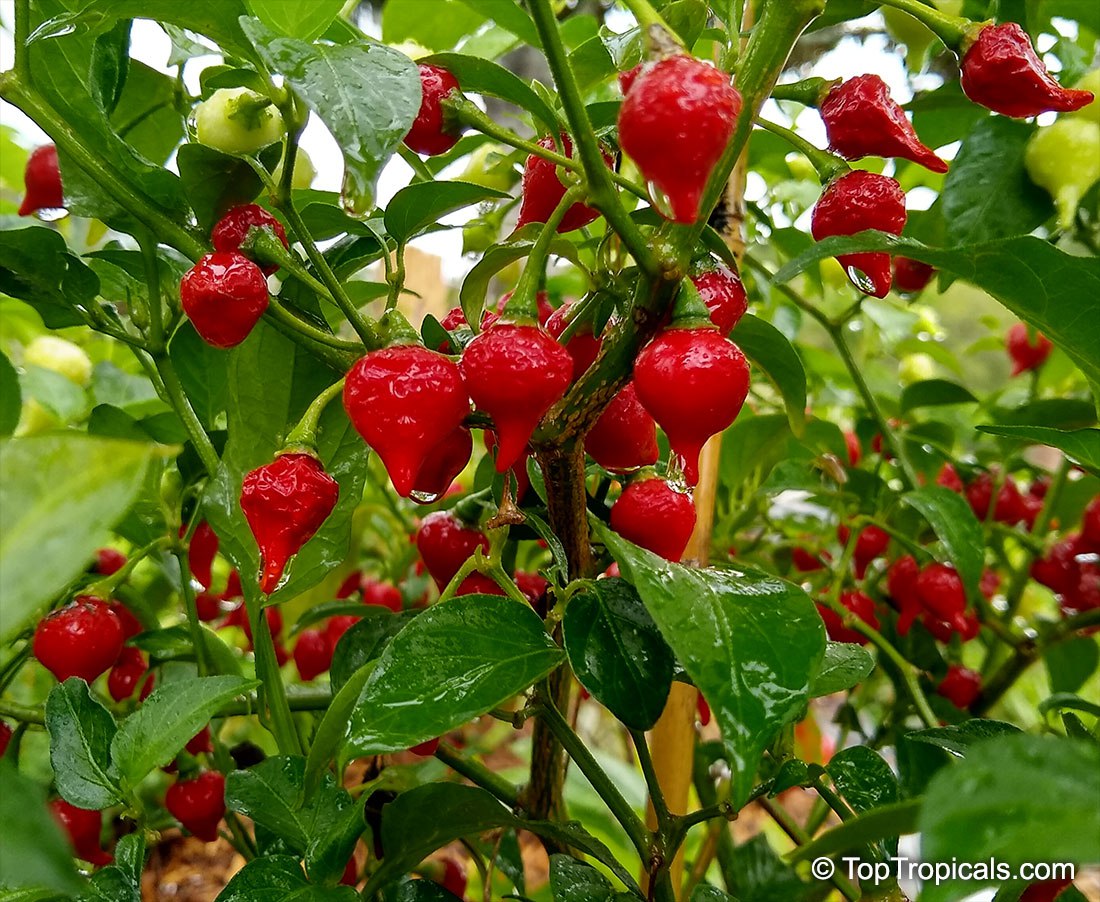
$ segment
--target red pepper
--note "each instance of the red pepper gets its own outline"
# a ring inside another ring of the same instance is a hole
[[[42,209],[50,210],[63,208],[64,204],[57,152],[54,144],[39,146],[31,154],[27,161],[24,178],[26,192],[17,214],[25,217]]]
[[[289,247],[284,227],[275,217],[262,207],[256,204],[248,204],[232,207],[216,224],[211,233],[211,242],[218,253],[241,253],[240,246],[253,228],[270,228],[285,247]],[[266,276],[278,270],[278,265],[262,265],[261,270]]]
[[[332,512],[338,500],[339,484],[327,474],[316,457],[305,453],[287,453],[247,474],[243,482],[240,504],[260,550],[262,575],[259,588],[265,593],[272,593],[278,586],[287,563],[316,532]]]
[[[950,665],[946,675],[937,687],[937,693],[951,702],[959,709],[968,709],[981,693],[982,683],[980,674],[959,665]]]
[[[628,485],[611,509],[610,526],[624,538],[670,561],[680,561],[696,524],[696,513],[692,497],[671,487],[665,480],[650,475],[635,480]]]
[[[462,133],[448,124],[440,104],[445,97],[460,90],[458,82],[452,73],[440,67],[426,64],[419,64],[419,74],[422,91],[421,106],[409,132],[404,139],[405,145],[418,154],[437,155],[450,150],[457,142]]]
[[[532,154],[526,161],[522,178],[522,200],[516,226],[517,230],[532,222],[543,223],[547,221],[565,194],[567,187],[560,179],[554,162]],[[599,217],[599,211],[578,201],[571,206],[562,219],[557,229],[559,233],[569,232],[589,224]],[[565,157],[573,159],[573,147],[567,134],[560,135]],[[550,150],[556,150],[552,136],[545,136],[538,142],[538,146]],[[613,161],[610,155],[602,151],[606,165],[610,167]]]
[[[878,75],[866,74],[848,80],[830,90],[819,106],[832,150],[847,159],[854,160],[867,156],[892,157],[910,160],[938,173],[947,172],[948,164],[920,141],[902,108],[890,95],[888,86]]]
[[[612,471],[623,472],[654,464],[658,461],[659,450],[654,419],[638,400],[633,380],[613,398],[585,438],[585,451],[604,468]]]
[[[1067,112],[1079,109],[1092,102],[1094,95],[1089,91],[1064,88],[1055,81],[1037,55],[1027,33],[1015,22],[984,26],[964,54],[961,65],[961,88],[968,98],[996,112],[1015,118],[1026,118],[1050,111]]]

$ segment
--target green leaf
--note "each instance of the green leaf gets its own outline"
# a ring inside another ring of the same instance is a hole
[[[33,365],[26,367],[23,376],[23,386],[28,396],[36,401],[62,422],[72,422],[79,418],[87,406],[87,398],[84,390],[61,373]]]
[[[550,855],[550,886],[554,902],[609,902],[615,897],[615,891],[608,879],[593,867],[569,855],[561,854]]]
[[[197,657],[190,627],[186,624],[178,624],[173,626],[144,632],[131,639],[130,643],[150,655],[154,662],[163,662],[179,660],[194,661]],[[221,637],[204,625],[200,625],[199,634],[214,675],[221,674],[241,676],[241,667],[238,656]]]
[[[373,205],[375,184],[380,171],[409,130],[420,108],[421,92],[418,68],[407,56],[385,45],[364,41],[355,44],[317,45],[278,35],[256,20],[242,17],[240,24],[265,62],[284,77],[328,127],[343,152],[345,164],[343,194],[354,210],[362,213]]]
[[[902,414],[918,408],[970,403],[978,403],[978,399],[967,389],[957,383],[941,379],[930,379],[911,383],[902,390],[900,403]]]
[[[982,527],[964,497],[942,486],[932,485],[919,488],[902,496],[902,502],[915,509],[928,521],[945,547],[948,555],[961,577],[969,595],[973,598],[980,580],[984,563],[984,538]]]
[[[1090,428],[1069,431],[1040,426],[981,425],[976,427],[979,432],[1016,439],[1031,444],[1041,444],[1060,449],[1071,459],[1095,475],[1100,476],[1100,429]]]
[[[382,895],[383,902],[454,902],[459,898],[430,879],[415,879],[407,877],[395,884],[391,883],[384,891]]]
[[[690,898],[690,902],[737,902],[736,898],[731,896],[719,889],[707,884],[699,884],[694,889]]]
[[[1100,385],[1100,258],[1070,256],[1043,239],[1028,236],[951,248],[931,248],[917,241],[866,231],[852,237],[829,237],[784,266],[772,279],[775,284],[783,284],[817,260],[837,254],[868,250],[885,251],[925,262],[978,286],[1065,351],[1094,385]]]
[[[971,719],[958,724],[909,732],[904,734],[907,741],[923,743],[940,748],[958,757],[964,757],[973,744],[981,741],[1021,733],[1020,729],[1012,724],[994,720],[982,719]]]
[[[423,0],[388,0],[382,8],[382,37],[388,44],[413,41],[430,50],[443,50],[456,46],[462,39],[478,30],[485,22],[485,18],[459,0],[433,0],[432,15],[424,15]]]
[[[1030,180],[1024,164],[1024,151],[1036,128],[1033,124],[1002,117],[992,117],[980,120],[964,140],[945,177],[940,200],[946,227],[945,243],[950,247],[1027,234],[1051,217],[1054,211],[1049,194]]]
[[[972,749],[964,760],[941,770],[930,783],[919,820],[922,859],[929,861],[985,862],[991,859],[1016,867],[1025,862],[1069,862],[1078,864],[1100,860],[1100,759],[1100,745],[1073,740],[1015,734],[991,740]],[[958,898],[960,883],[926,886],[921,899],[942,900]],[[968,893],[980,888],[977,880],[964,884]]]
[[[522,7],[511,0],[461,0],[469,7],[519,38],[525,43],[536,48],[541,44],[538,33],[532,20]]]
[[[112,864],[98,870],[92,877],[88,886],[78,897],[77,902],[141,902],[140,879],[136,880],[122,869]]]
[[[825,768],[837,788],[852,809],[857,813],[897,802],[899,793],[897,780],[889,765],[879,753],[865,746],[854,746],[842,750],[832,757]]]
[[[154,768],[168,764],[225,703],[255,687],[259,683],[234,676],[223,675],[183,679],[160,686],[122,723],[112,743],[110,774],[125,788],[133,788]]]
[[[6,826],[0,830],[0,886],[13,889],[43,887],[70,895],[80,891],[82,884],[77,875],[70,845],[48,809],[44,788],[20,773],[8,755],[0,759],[0,823]]]
[[[87,683],[78,678],[70,678],[52,688],[45,705],[45,725],[50,738],[50,760],[59,793],[67,801],[80,808],[101,810],[121,800],[118,788],[109,774],[111,743],[118,729],[110,712],[91,694]]]
[[[345,886],[328,887],[313,885],[308,882],[297,857],[283,854],[273,854],[253,859],[235,874],[218,896],[218,902],[356,902],[360,898],[353,888]]]
[[[0,437],[10,436],[20,420],[22,401],[21,392],[18,375],[6,354],[0,351]]]
[[[397,614],[385,609],[364,611],[364,606],[357,602],[359,609],[353,612],[363,618],[343,634],[335,647],[330,668],[330,684],[336,692],[366,663],[377,658],[389,642],[411,619],[413,612]]]
[[[791,429],[796,436],[801,436],[804,430],[807,392],[805,371],[801,359],[785,335],[768,322],[751,314],[745,314],[729,336],[755,364],[766,373],[779,389],[783,396]]]
[[[916,832],[918,815],[924,802],[924,798],[916,798],[874,809],[842,823],[788,854],[787,861],[792,864],[840,852],[847,852],[877,841]]]
[[[402,750],[444,734],[514,696],[554,669],[565,656],[548,635],[540,618],[527,606],[500,596],[469,595],[430,607],[420,614],[390,641],[364,686],[350,724],[347,743],[350,754],[363,755]]]
[[[672,653],[635,590],[624,580],[612,578],[596,581],[587,589],[574,595],[567,606],[563,624],[565,646],[577,678],[592,695],[623,723],[634,730],[648,730],[655,724],[664,708],[671,684],[674,666]]]
[[[1093,638],[1082,635],[1073,639],[1053,645],[1045,651],[1043,656],[1050,678],[1051,691],[1055,693],[1074,692],[1078,691],[1095,671],[1100,663],[1100,645]]]
[[[353,674],[334,695],[314,734],[307,759],[303,787],[304,797],[309,798],[316,792],[331,761],[335,760],[347,734],[347,726],[362,690],[374,667],[374,662],[368,662]]]
[[[151,459],[161,453],[152,445],[95,438],[70,432],[66,434],[7,439],[0,442],[0,641],[7,642],[42,614],[45,605],[59,594],[84,568],[98,548],[108,543],[111,529],[133,504],[143,486],[146,471]]]
[[[184,118],[175,104],[176,81],[174,77],[153,69],[133,58],[128,63],[129,70],[122,95],[110,117],[112,126],[142,157],[160,166],[166,164],[184,135]]]
[[[387,206],[384,221],[387,233],[401,245],[448,214],[488,199],[509,197],[508,193],[467,182],[432,181],[412,184],[398,191]]]
[[[225,154],[196,142],[189,142],[180,147],[177,156],[177,164],[188,200],[199,224],[205,231],[209,232],[225,212],[234,205],[249,203],[258,196],[263,186],[259,177],[251,166],[241,158]]]
[[[761,754],[781,727],[797,718],[809,699],[809,684],[821,661],[825,643],[823,624],[811,599],[802,590],[775,577],[755,571],[690,568],[668,562],[624,540],[602,524],[596,530],[619,565],[624,578],[634,585],[682,666],[709,703],[722,732],[733,773],[733,803],[742,804],[750,795]]]
[[[249,10],[268,26],[287,36],[311,42],[322,35],[340,12],[344,4],[344,0],[246,0]]]
[[[811,680],[809,690],[812,697],[820,697],[853,688],[869,676],[875,667],[873,657],[861,645],[828,641],[820,667]]]
[[[92,301],[99,292],[98,279],[81,261],[70,253],[63,237],[52,229],[36,226],[15,230],[0,230],[0,293],[26,302],[37,311],[48,328],[59,328],[84,323],[74,306]]]
[[[439,66],[453,74],[464,92],[481,94],[496,97],[514,104],[532,114],[539,122],[544,133],[550,133],[558,127],[558,120],[552,109],[526,82],[504,67],[484,58],[457,53],[437,53],[420,61]]]
[[[411,869],[433,851],[459,838],[475,835],[490,829],[517,825],[518,820],[511,811],[489,793],[481,788],[451,783],[428,783],[402,793],[382,810],[380,838],[384,854],[381,866],[372,876],[362,893],[362,898],[371,898],[373,893],[395,876]]]
[[[1087,700],[1068,692],[1058,692],[1041,701],[1038,709],[1041,715],[1045,715],[1052,710],[1076,709],[1096,717],[1100,718],[1100,703]]]

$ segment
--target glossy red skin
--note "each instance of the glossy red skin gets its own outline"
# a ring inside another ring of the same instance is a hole
[[[628,70],[619,72],[617,78],[621,91],[624,97],[631,89],[637,77],[642,71],[644,64],[640,63]]]
[[[521,204],[515,228],[519,229],[532,222],[545,223],[563,198],[567,188],[558,177],[556,164],[532,153],[526,160],[521,182]],[[580,228],[596,220],[600,215],[599,211],[578,201],[567,210],[557,229],[557,233],[566,233]],[[564,154],[568,159],[573,159],[573,147],[569,136],[562,132],[561,138]],[[552,137],[548,135],[536,142],[538,146],[548,150],[556,151],[556,145]],[[605,151],[601,151],[606,164],[611,167],[613,160]]]
[[[123,633],[124,641],[144,631],[144,628],[135,615],[124,605],[120,602],[114,601],[109,604],[111,610],[119,620]]]
[[[89,862],[97,867],[107,865],[113,860],[113,856],[101,849],[102,815],[100,811],[79,808],[61,799],[55,799],[49,803],[52,815],[66,833],[77,857]]]
[[[242,253],[240,246],[245,240],[253,227],[259,228],[270,227],[284,246],[289,249],[289,245],[284,228],[280,221],[265,209],[257,204],[243,204],[231,208],[214,227],[211,233],[211,241],[216,252],[223,253]],[[260,265],[261,271],[267,276],[279,270],[278,265]]]
[[[591,325],[587,323],[579,326],[564,345],[573,360],[573,372],[572,381],[576,382],[593,363],[602,346],[602,339],[593,335]],[[574,302],[567,302],[551,313],[545,324],[546,331],[553,337],[559,340],[570,324],[570,313]]]
[[[242,603],[228,614],[223,626],[236,626],[242,629],[251,646],[253,638],[251,624],[248,617],[246,606]],[[283,628],[283,621],[280,609],[274,606],[264,608],[264,614],[267,621],[269,631],[272,637],[278,637]]]
[[[301,680],[308,682],[328,670],[331,665],[333,646],[329,641],[325,631],[315,628],[306,628],[299,633],[293,652],[293,658]]]
[[[960,82],[963,91],[969,99],[994,111],[1015,118],[1028,118],[1047,111],[1067,112],[1083,108],[1095,98],[1091,92],[1064,88],[1052,77],[1035,52],[1028,34],[1014,21],[997,25],[988,25],[982,29],[962,58]]]
[[[330,654],[335,651],[336,646],[345,633],[353,626],[363,618],[353,615],[340,615],[329,618],[326,624],[325,634],[329,645]]]
[[[551,304],[548,293],[543,290],[536,293],[537,318],[539,324],[545,327],[555,308]],[[515,292],[509,291],[502,295],[496,305],[496,314],[485,312],[482,318],[482,330],[487,329],[503,315],[508,302]]]
[[[239,253],[213,253],[205,256],[181,279],[180,292],[182,306],[200,336],[207,343],[216,348],[225,349],[234,347],[245,340],[268,307],[269,299],[266,279],[258,266]]]
[[[728,75],[692,57],[680,54],[646,65],[630,85],[618,117],[618,135],[623,150],[633,158],[648,184],[667,198],[668,204],[655,203],[658,212],[676,222],[691,223],[699,219],[702,194],[707,180],[730,140],[742,103],[741,95],[732,86]]]
[[[466,869],[452,858],[448,857],[443,860],[444,871],[441,883],[444,889],[460,899],[464,899],[467,886],[467,876]]]
[[[33,640],[34,657],[60,681],[76,676],[91,683],[115,663],[122,649],[124,640],[123,628],[118,618],[106,603],[91,596],[77,596],[72,603],[50,614],[37,625]]]
[[[221,597],[223,601],[225,600],[243,597],[243,590],[241,585],[239,572],[234,568],[229,574],[226,587]]]
[[[292,453],[279,456],[271,463],[255,469],[245,476],[240,497],[241,508],[260,549],[262,573],[260,583],[261,591],[268,595],[278,587],[287,562],[314,535],[336,506],[340,487],[313,455]]]
[[[165,798],[165,807],[180,823],[196,837],[206,842],[215,841],[218,837],[218,826],[226,810],[224,798],[225,779],[221,773],[214,771],[205,771],[194,779],[177,781],[167,791]]]
[[[456,591],[456,596],[481,594],[501,596],[505,595],[504,589],[493,579],[479,572],[475,571],[465,578]]]
[[[517,502],[523,499],[530,485],[530,480],[527,467],[530,456],[530,448],[526,447],[519,460],[512,466],[511,471],[516,482],[515,487],[515,498]],[[497,446],[497,439],[495,433],[490,428],[482,431],[483,442],[487,452],[492,456]]]
[[[672,451],[682,459],[685,481],[694,487],[698,479],[698,460],[702,447],[709,438],[729,427],[740,412],[748,393],[750,374],[748,362],[738,346],[713,329],[672,329],[661,333],[642,350],[635,362],[634,379],[638,400],[666,433]]]
[[[421,106],[410,130],[403,140],[406,146],[417,153],[431,156],[444,153],[452,148],[459,139],[461,132],[449,130],[445,121],[441,101],[450,94],[460,90],[458,81],[448,70],[433,65],[422,64],[418,66],[422,92]]]
[[[890,538],[888,533],[875,526],[871,525],[864,528],[860,533],[857,539],[853,555],[853,561],[857,578],[863,578],[870,563],[885,552],[889,544]],[[840,525],[838,529],[838,537],[842,544],[847,544],[849,533],[848,526]]]
[[[392,585],[374,580],[365,579],[362,586],[364,604],[384,607],[396,613],[400,613],[404,607],[401,591]]]
[[[358,360],[347,375],[343,395],[344,407],[357,431],[382,460],[398,494],[407,498],[416,487],[417,476],[426,458],[436,445],[448,438],[469,412],[469,403],[462,377],[455,363],[443,355],[418,345],[401,345],[370,352]]]
[[[24,175],[25,195],[18,210],[18,216],[26,216],[43,209],[50,210],[64,208],[63,192],[56,147],[52,144],[37,147],[29,156]]]
[[[465,468],[471,457],[473,445],[469,430],[460,425],[447,436],[433,446],[425,457],[418,472],[413,491],[414,500],[427,500],[431,503],[446,494],[452,483]],[[415,499],[418,494],[422,499]]]
[[[1026,512],[1022,496],[1012,479],[1006,479],[999,491],[993,511],[993,519],[1007,525],[1013,525],[1026,519]],[[965,495],[975,515],[984,521],[988,515],[990,505],[992,501],[994,486],[994,476],[989,473],[982,473],[965,488]]]
[[[708,703],[701,693],[697,697],[697,718],[701,726],[707,726],[710,722],[712,718],[712,713]]]
[[[1062,611],[1067,617],[1082,612],[1100,608],[1100,565],[1093,563],[1082,563],[1079,568],[1077,581],[1061,600]]]
[[[980,674],[959,665],[954,664],[949,667],[946,675],[937,687],[937,693],[951,702],[956,707],[964,710],[969,708],[981,693],[982,683]]]
[[[202,728],[196,735],[189,740],[185,746],[185,750],[190,754],[196,756],[200,754],[212,754],[214,749],[209,725]]]
[[[996,572],[988,568],[985,568],[979,582],[979,589],[987,600],[992,600],[1001,584],[1001,578]]]
[[[811,217],[811,231],[815,240],[820,241],[827,237],[852,235],[870,228],[899,236],[906,222],[905,193],[895,179],[862,170],[854,170],[829,183],[813,209]],[[892,280],[890,254],[883,252],[865,252],[839,255],[837,259],[846,272],[850,269],[861,271],[870,282],[869,289],[853,281],[857,288],[879,298],[885,297],[891,288]]]
[[[501,473],[511,468],[523,455],[532,434],[545,413],[561,398],[570,385],[573,373],[573,358],[541,327],[498,322],[477,336],[464,350],[459,366],[470,397],[478,408],[492,418],[497,438],[496,470]]]
[[[1020,321],[1011,326],[1006,334],[1006,350],[1013,365],[1012,377],[1024,372],[1038,370],[1045,362],[1053,349],[1053,343],[1040,332],[1034,332],[1034,342],[1032,342],[1027,325]]]
[[[893,261],[893,285],[896,290],[905,294],[915,295],[923,290],[935,275],[936,270],[931,265],[904,257],[895,257]]]
[[[731,270],[724,266],[692,276],[691,281],[699,293],[710,314],[710,318],[721,334],[727,337],[748,309],[747,294],[741,279]]]
[[[696,512],[691,496],[674,490],[664,479],[648,478],[629,483],[611,509],[610,520],[611,527],[624,538],[670,561],[680,561],[695,526]]]
[[[849,466],[853,468],[857,466],[862,458],[862,447],[858,436],[853,432],[847,430],[844,435],[848,458]]]
[[[107,682],[108,690],[111,696],[117,703],[131,697],[148,670],[148,665],[144,656],[139,649],[131,646],[124,646],[116,662],[110,671]]]
[[[917,582],[920,572],[920,568],[913,555],[904,555],[893,563],[887,572],[887,590],[898,606],[899,610],[897,629],[899,635],[906,636],[910,630],[913,623],[922,612],[923,608],[917,588]]]
[[[963,631],[962,623],[967,602],[966,595],[962,580],[954,569],[942,563],[932,563],[923,568],[916,581],[916,590],[922,605],[926,611],[941,622],[955,625],[959,632]]]
[[[960,477],[952,464],[946,461],[942,466],[936,480],[936,484],[958,493],[964,492],[965,487]]]
[[[342,600],[350,597],[360,591],[364,578],[361,571],[355,570],[346,577],[338,588],[335,594],[335,599]]]
[[[1069,877],[1055,880],[1036,882],[1028,885],[1019,898],[1019,902],[1052,902],[1060,896],[1063,890],[1069,887],[1072,881]]]
[[[188,556],[189,568],[194,579],[200,583],[204,589],[209,589],[212,582],[212,566],[219,548],[219,539],[211,526],[204,520],[199,523],[193,533],[188,546]],[[185,535],[187,526],[183,525],[180,530],[180,538]]]
[[[854,629],[845,626],[841,617],[830,608],[817,604],[818,611],[824,623],[829,640],[854,644],[865,644],[869,641],[863,634]],[[876,614],[874,601],[864,593],[856,591],[843,592],[840,598],[841,604],[861,620],[875,629],[879,628],[880,624]]]
[[[5,754],[13,734],[12,728],[6,723],[0,720],[0,758]]]
[[[224,611],[222,604],[222,597],[204,592],[196,595],[196,607],[199,620],[206,622],[211,622],[217,619]]]
[[[825,565],[821,558],[804,548],[798,547],[794,547],[791,554],[792,564],[798,572],[814,572],[823,569]]]
[[[613,398],[585,438],[585,450],[601,466],[613,472],[623,472],[655,464],[658,458],[659,450],[654,419],[638,400],[634,383],[632,380]]]
[[[546,592],[549,586],[548,581],[538,573],[517,572],[514,578],[516,585],[524,596],[528,599],[531,604],[536,604]]]
[[[358,884],[358,867],[353,855],[348,861],[340,881],[341,885],[356,887]]]
[[[414,746],[409,749],[409,752],[419,757],[433,757],[440,743],[440,738],[436,737]]]
[[[96,560],[94,566],[95,571],[105,576],[112,575],[120,570],[127,563],[127,556],[118,550],[111,548],[102,548],[96,551]]]
[[[1055,544],[1045,556],[1034,561],[1030,572],[1033,579],[1061,595],[1065,595],[1072,591],[1077,584],[1080,576],[1080,566],[1076,556],[1085,550],[1081,545],[1079,534],[1070,534]]]
[[[489,541],[479,529],[465,525],[453,514],[447,511],[436,511],[424,518],[416,534],[416,545],[428,571],[441,591],[479,547],[487,554],[489,550]]]
[[[1100,496],[1096,496],[1087,506],[1082,518],[1081,535],[1083,544],[1090,551],[1094,553],[1100,553]]]
[[[848,160],[855,160],[867,156],[907,159],[938,173],[947,172],[949,165],[920,141],[901,106],[890,95],[889,88],[880,76],[873,74],[863,74],[850,79],[833,88],[821,103],[819,108],[832,150]]]

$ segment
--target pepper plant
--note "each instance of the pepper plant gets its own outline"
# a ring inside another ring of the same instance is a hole
[[[1092,91],[1100,18],[1087,4],[820,0],[606,0],[576,8],[549,0],[385,0],[379,41],[360,29],[371,17],[340,0],[13,1],[14,65],[0,76],[5,115],[18,107],[51,141],[28,153],[4,130],[0,236],[2,332],[0,423],[0,892],[13,899],[138,899],[151,848],[181,830],[197,843],[230,843],[243,860],[219,900],[628,899],[954,899],[993,885],[998,900],[1083,899],[1067,869],[1100,862],[1097,628],[1100,624],[1100,107]],[[415,317],[406,250],[463,211],[469,265],[452,311]],[[879,75],[826,70],[855,40],[882,40],[921,90],[903,105]],[[301,139],[311,120],[327,128],[344,158],[341,191],[319,191]],[[137,18],[168,36],[167,73],[140,61]],[[380,205],[379,174],[398,155],[408,181]],[[502,62],[517,48],[547,74],[519,77]],[[895,860],[978,867],[912,874]]]

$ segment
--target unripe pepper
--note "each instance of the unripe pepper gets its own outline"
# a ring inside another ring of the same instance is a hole
[[[585,438],[585,450],[598,463],[606,469],[617,472],[623,472],[654,464],[658,461],[659,450],[654,419],[638,400],[634,384],[632,380],[613,398]]]
[[[852,235],[871,228],[899,236],[906,222],[905,194],[895,179],[862,170],[854,170],[837,178],[826,187],[812,212],[811,229],[814,239],[819,241],[834,235]],[[891,288],[890,254],[883,252],[863,252],[839,255],[837,259],[857,288],[875,297],[884,298]],[[864,274],[857,278],[856,272]]]
[[[955,664],[949,666],[947,673],[937,687],[937,693],[951,702],[956,707],[964,710],[969,708],[981,693],[982,683],[980,674],[959,665]]]
[[[114,857],[101,848],[102,815],[101,811],[79,808],[62,799],[56,799],[50,802],[51,813],[67,834],[76,856],[98,867],[110,864]]]
[[[638,400],[667,434],[672,452],[682,459],[684,478],[690,486],[698,480],[698,460],[702,447],[709,438],[730,426],[740,412],[748,393],[750,374],[748,362],[736,344],[723,337],[716,328],[673,328],[660,334],[640,352],[635,363],[634,379]]]
[[[1079,204],[1085,194],[1100,178],[1100,124],[1089,119],[1064,117],[1037,131],[1028,141],[1023,159],[1030,179],[1048,191],[1054,199],[1060,227],[1066,229],[1071,228]]]
[[[193,835],[207,843],[218,839],[218,826],[226,810],[224,796],[225,780],[223,775],[216,771],[205,771],[194,779],[177,781],[167,791],[165,798],[165,807]]]
[[[198,105],[195,112],[196,137],[199,143],[227,154],[251,154],[281,139],[285,133],[285,124],[277,108],[264,96],[245,87],[219,88],[209,98]]]
[[[1024,372],[1038,370],[1048,358],[1053,349],[1053,344],[1041,332],[1035,331],[1033,340],[1028,326],[1022,322],[1017,322],[1010,327],[1005,338],[1006,350],[1012,363],[1012,377]]]
[[[255,469],[245,476],[240,497],[241,507],[261,553],[261,591],[269,594],[278,587],[287,563],[316,532],[332,512],[338,500],[339,486],[335,479],[328,475],[317,458],[308,453],[283,453],[271,463]]]
[[[18,210],[18,216],[26,216],[41,210],[61,209],[64,205],[62,185],[59,169],[57,149],[55,145],[50,144],[37,147],[29,156],[24,173],[25,195]]]
[[[571,382],[574,364],[569,352],[539,326],[499,321],[475,338],[464,350],[460,364],[461,372],[470,396],[478,408],[491,416],[498,439],[496,469],[503,474],[521,458],[534,430],[543,416],[565,393]]]
[[[728,336],[747,310],[747,293],[739,276],[723,264],[719,263],[711,268],[710,264],[701,271],[691,276],[691,280],[708,310],[712,321],[722,336]]]
[[[50,614],[38,624],[33,637],[33,654],[60,682],[70,677],[78,677],[90,683],[114,664],[122,650],[124,639],[122,624],[106,602],[92,596],[77,596],[72,603]]]
[[[847,159],[854,160],[867,156],[891,157],[909,160],[938,173],[947,172],[948,164],[920,141],[900,105],[891,98],[888,86],[878,75],[864,74],[850,79],[831,89],[819,106],[832,150]]]
[[[632,157],[647,182],[655,208],[666,218],[682,223],[694,223],[701,213],[699,207],[707,180],[731,139],[742,104],[741,94],[731,85],[729,75],[690,56],[678,54],[647,65],[627,84],[628,90],[618,118],[619,140],[624,151]]]
[[[593,335],[591,323],[585,323],[578,326],[565,344],[565,348],[573,359],[573,374],[572,381],[576,381],[592,365],[602,346],[602,339]],[[546,331],[556,339],[560,339],[562,335],[570,325],[575,302],[567,302],[552,313],[548,318],[545,324]]]
[[[1066,112],[1083,108],[1095,98],[1091,91],[1065,89],[1055,81],[1037,55],[1027,33],[1015,21],[997,25],[985,25],[965,51],[961,64],[961,88],[968,98],[996,112],[1015,118],[1027,118],[1049,111]]]
[[[1100,79],[1100,67],[1088,72],[1079,79],[1074,86],[1076,89],[1088,91],[1094,95],[1094,100],[1079,109],[1068,114],[1071,118],[1081,118],[1100,125]]]
[[[444,153],[453,147],[461,135],[461,131],[447,123],[440,102],[451,93],[460,91],[459,84],[453,74],[441,67],[422,63],[418,66],[422,92],[420,109],[408,133],[403,140],[406,146],[418,154],[435,155]]]
[[[289,248],[285,230],[281,222],[261,206],[254,204],[246,204],[233,207],[220,219],[211,232],[211,242],[218,253],[241,253],[240,246],[247,238],[252,228],[270,228],[285,247]],[[262,265],[260,270],[268,276],[278,270],[278,265]]]
[[[675,489],[666,481],[651,474],[634,480],[624,490],[611,509],[610,526],[624,538],[670,561],[679,561],[694,530],[696,519],[695,507],[691,496]]]
[[[255,263],[238,253],[213,253],[203,257],[181,280],[180,295],[183,309],[204,341],[217,348],[228,349],[243,342],[268,307],[269,299],[267,283],[262,271]]]
[[[554,162],[532,154],[526,159],[521,185],[522,199],[516,226],[517,230],[532,222],[543,223],[547,221],[567,191],[567,187],[560,179]],[[556,231],[562,233],[575,230],[589,224],[599,217],[599,211],[578,201],[567,210]],[[566,158],[573,159],[573,145],[567,134],[562,133],[560,137]],[[555,150],[555,144],[552,136],[546,136],[536,143],[547,150]],[[610,167],[613,161],[610,155],[601,150],[606,164]]]
[[[479,529],[465,524],[449,511],[436,511],[424,518],[417,531],[415,539],[417,548],[429,573],[441,591],[457,573],[464,563],[480,548],[487,554],[489,550],[489,541]]]
[[[370,352],[358,361],[347,375],[343,392],[343,403],[350,419],[357,431],[382,460],[398,494],[406,498],[417,486],[417,477],[429,454],[458,428],[469,411],[469,401],[459,368],[445,356],[416,344],[403,344]]]

